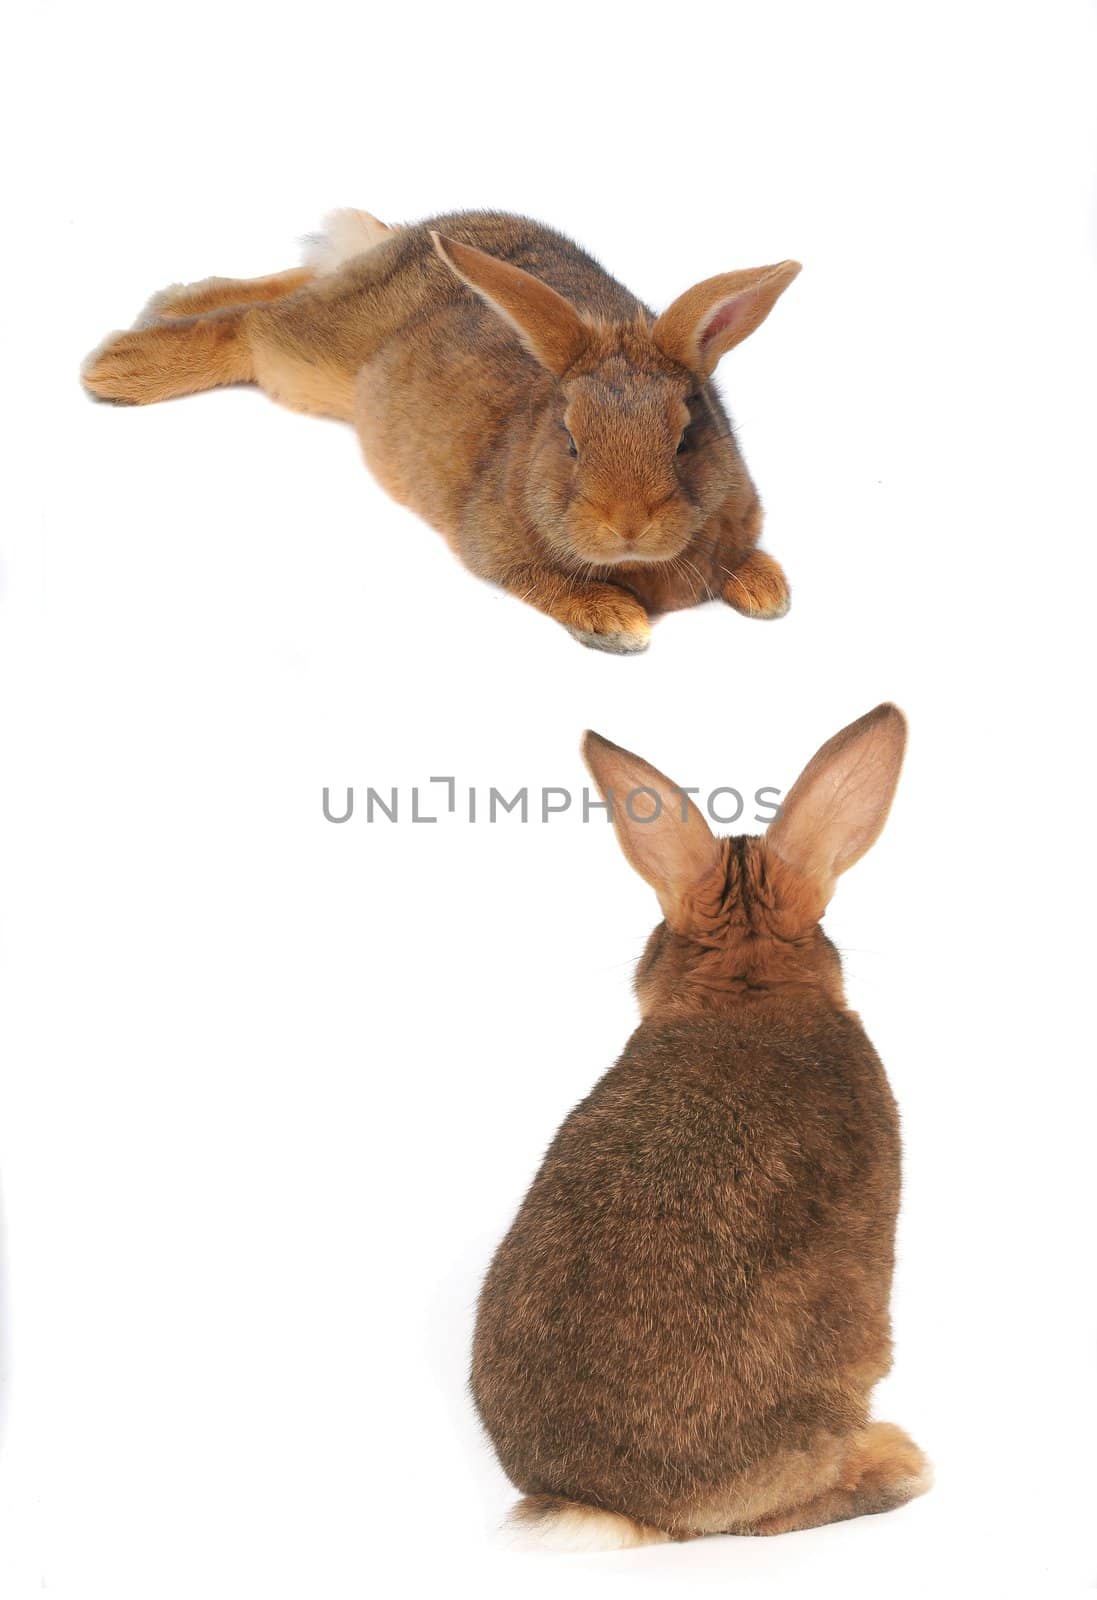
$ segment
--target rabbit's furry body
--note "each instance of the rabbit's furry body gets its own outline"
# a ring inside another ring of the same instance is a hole
[[[113,336],[84,365],[84,383],[97,398],[142,404],[224,384],[255,383],[292,408],[353,421],[370,469],[390,494],[437,527],[469,568],[552,616],[586,644],[625,654],[646,647],[651,616],[717,597],[750,616],[780,616],[789,594],[779,565],[756,547],[762,525],[759,500],[710,377],[720,354],[755,328],[798,269],[795,263],[714,278],[688,291],[659,319],[571,240],[529,219],[488,212],[460,213],[394,229],[363,212],[335,213],[300,269],[255,280],[212,279],[157,295],[133,331]]]
[[[619,817],[620,795],[644,787],[678,806],[663,775],[604,741],[593,740],[587,755],[599,787],[617,796],[615,819],[632,860],[659,890],[668,919],[654,933],[636,975],[643,1019],[620,1060],[563,1123],[485,1279],[471,1365],[473,1395],[504,1469],[526,1496],[515,1518],[529,1533],[568,1547],[624,1545],[717,1532],[771,1533],[891,1508],[928,1487],[928,1469],[920,1451],[897,1427],[868,1420],[871,1389],[891,1366],[889,1300],[900,1183],[900,1142],[896,1106],[879,1059],[843,995],[840,959],[818,925],[833,863],[815,869],[802,848],[820,834],[818,819],[797,840],[795,814],[813,802],[793,793],[767,839],[714,840],[699,815],[661,843]],[[902,736],[897,712],[885,707],[839,737],[849,773],[877,768],[880,823],[899,767],[888,742]],[[813,798],[817,808],[847,780],[832,768]]]

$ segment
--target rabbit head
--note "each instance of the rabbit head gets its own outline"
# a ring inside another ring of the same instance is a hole
[[[630,863],[655,890],[665,917],[650,938],[634,979],[642,1014],[683,1014],[767,996],[779,989],[813,990],[844,1005],[840,959],[819,925],[840,874],[862,856],[879,836],[894,796],[905,746],[906,721],[895,705],[882,704],[837,734],[817,752],[787,795],[780,814],[763,837],[716,838],[687,795],[646,762],[593,733],[585,734],[583,754],[603,798],[609,803],[617,837]]]
[[[725,417],[708,382],[721,356],[757,328],[801,268],[795,261],[713,277],[691,288],[654,321],[641,307],[631,321],[594,321],[544,282],[512,264],[467,245],[433,233],[434,248],[449,268],[510,326],[553,383],[543,386],[544,401],[531,409],[532,440],[524,465],[526,513],[554,554],[570,564],[601,567],[671,561],[683,552],[744,476],[742,464]]]

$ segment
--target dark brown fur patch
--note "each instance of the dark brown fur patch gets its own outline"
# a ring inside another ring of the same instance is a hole
[[[769,838],[714,839],[696,808],[670,809],[676,791],[656,768],[594,734],[586,736],[585,754],[603,795],[646,787],[649,816],[614,810],[614,826],[631,864],[655,887],[668,917],[651,936],[635,980],[644,1017],[618,1062],[566,1118],[487,1274],[478,1308],[471,1376],[474,1399],[505,1470],[538,1509],[562,1500],[617,1513],[674,1537],[713,1532],[772,1532],[887,1509],[923,1491],[929,1480],[922,1452],[895,1426],[869,1423],[869,1394],[891,1364],[889,1298],[900,1184],[899,1117],[881,1064],[845,998],[839,956],[818,924],[844,852],[865,850],[884,823],[901,762],[906,726],[896,708],[882,705],[826,743],[804,772]]]

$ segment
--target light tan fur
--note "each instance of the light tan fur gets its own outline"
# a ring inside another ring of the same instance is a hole
[[[136,327],[148,327],[160,320],[198,316],[232,307],[258,304],[280,299],[310,283],[317,274],[310,266],[302,267],[253,279],[236,279],[212,277],[191,285],[173,285],[153,296],[137,321]]]
[[[653,615],[719,599],[748,617],[777,618],[788,609],[789,588],[778,562],[757,550],[762,508],[710,376],[720,356],[758,328],[800,267],[794,262],[724,274],[692,287],[658,317],[567,238],[526,218],[471,211],[392,229],[364,211],[335,212],[303,267],[249,281],[221,278],[170,288],[154,298],[133,330],[111,337],[84,364],[83,383],[94,397],[125,404],[146,404],[228,384],[254,383],[292,409],[354,422],[369,469],[392,495],[438,529],[470,569],[558,621],[583,643],[619,654],[645,649]]]
[[[683,1527],[676,1533],[665,1532],[620,1513],[548,1495],[523,1497],[512,1510],[505,1526],[526,1546],[567,1553],[614,1551],[716,1534],[771,1536],[894,1509],[927,1492],[932,1485],[932,1468],[917,1445],[897,1425],[877,1421],[850,1437],[824,1436],[812,1451],[788,1452],[769,1461],[750,1478],[736,1483],[731,1490],[682,1508]]]
[[[550,1496],[530,1496],[516,1502],[504,1526],[515,1542],[527,1547],[566,1553],[597,1552],[626,1549],[669,1542],[670,1535],[624,1515],[587,1505]]]
[[[367,211],[347,208],[332,212],[325,219],[321,232],[306,241],[305,263],[319,276],[331,275],[339,270],[347,263],[385,240],[394,230]]]

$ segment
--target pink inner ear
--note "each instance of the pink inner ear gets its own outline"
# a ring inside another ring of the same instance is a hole
[[[702,330],[700,340],[700,348],[702,353],[716,336],[725,331],[735,323],[741,310],[742,296],[736,295],[719,305]]]

